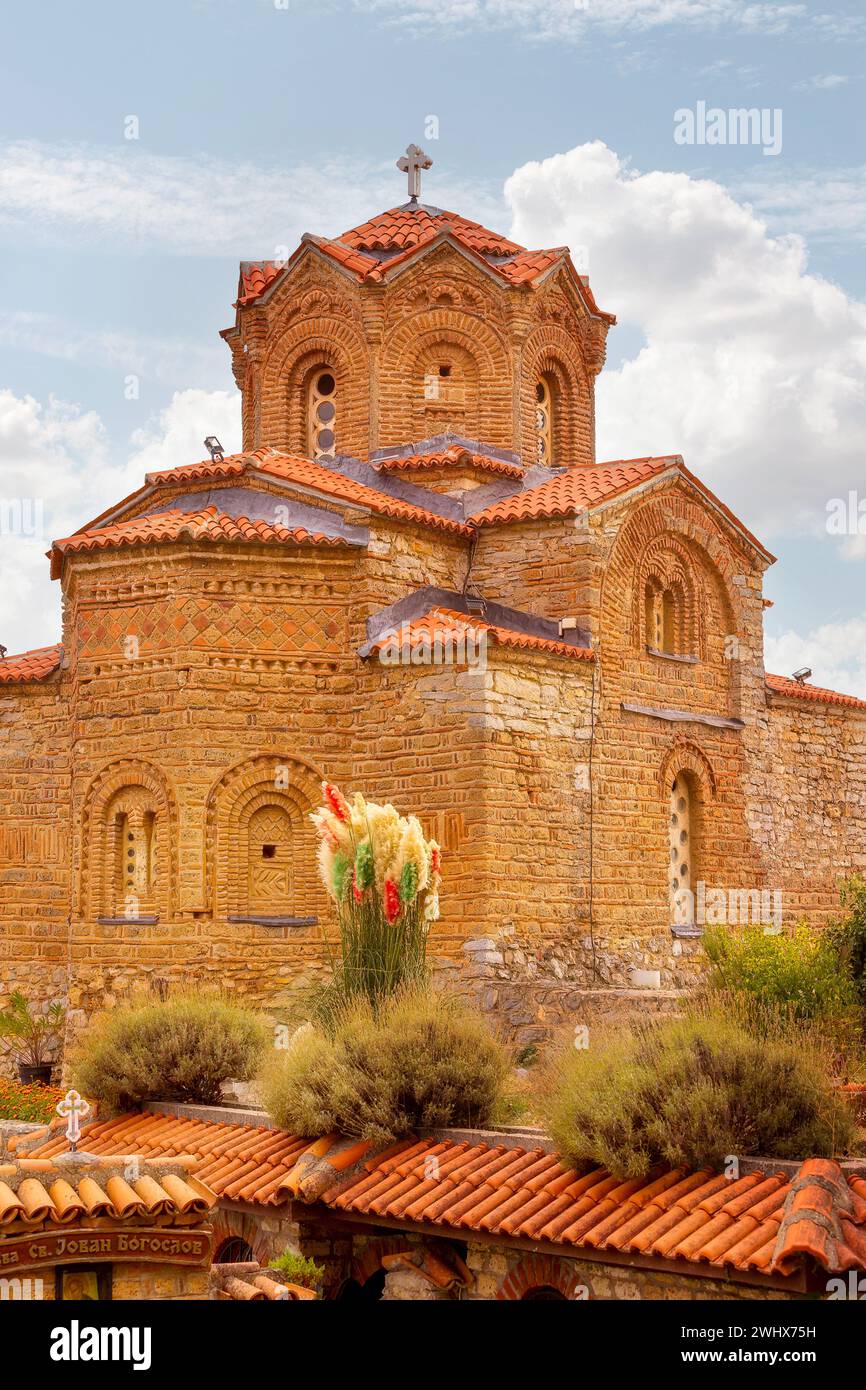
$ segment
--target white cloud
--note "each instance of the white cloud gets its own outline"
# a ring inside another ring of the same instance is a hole
[[[835,243],[866,241],[866,168],[842,168],[835,169],[802,169],[795,178],[775,168],[761,170],[763,178],[740,180],[730,188],[738,198],[748,201],[768,222],[773,230],[795,230],[814,242]]]
[[[824,535],[828,497],[842,496],[863,471],[866,430],[866,306],[808,270],[804,245],[799,236],[771,237],[762,221],[717,183],[669,172],[636,173],[599,141],[518,169],[506,185],[516,239],[531,246],[566,244],[587,247],[592,285],[600,303],[642,334],[646,345],[637,356],[602,374],[597,384],[599,458],[675,452],[760,534],[769,538],[794,529]]]
[[[857,30],[862,22],[855,17],[830,14],[812,15],[806,4],[771,0],[756,4],[748,0],[355,0],[356,8],[381,14],[389,23],[411,32],[444,33],[457,36],[474,31],[512,30],[529,40],[578,42],[594,30],[644,33],[674,27],[701,30],[728,30],[745,34],[781,34],[803,25],[828,38]]]
[[[208,455],[202,444],[206,435],[214,435],[219,439],[227,455],[236,452],[241,448],[240,396],[237,392],[186,390],[174,394],[170,403],[150,427],[134,432],[131,441],[134,449],[128,466],[136,477],[142,479],[145,473],[170,468],[182,463],[192,463]]]
[[[97,413],[52,398],[45,406],[29,396],[21,397],[0,389],[0,641],[11,653],[53,643],[61,638],[59,585],[50,581],[46,552],[52,540],[68,535],[142,484],[144,472],[195,461],[204,455],[203,440],[207,433],[216,433],[228,451],[240,446],[239,396],[234,392],[191,390],[176,393],[151,427],[133,435],[131,453],[121,465],[112,461],[106,432]]]
[[[806,665],[812,669],[811,684],[866,698],[866,616],[822,625],[803,635],[791,630],[778,636],[765,638],[765,669],[778,674],[789,675]]]
[[[37,142],[0,142],[0,238],[12,244],[121,248],[204,256],[263,259],[288,255],[307,231],[333,236],[368,218],[371,208],[396,206],[406,200],[406,184],[394,166],[396,157],[365,164],[343,158],[274,168],[201,157],[156,156],[129,142],[116,149],[41,144]],[[425,197],[443,207],[454,207],[483,221],[502,213],[498,192],[473,181],[450,180],[438,168],[424,183]]]
[[[849,76],[840,74],[816,74],[796,84],[796,90],[832,90],[844,85],[850,80]]]

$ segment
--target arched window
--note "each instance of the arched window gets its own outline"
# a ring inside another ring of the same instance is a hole
[[[247,830],[247,904],[251,913],[285,913],[289,911],[293,889],[292,874],[292,832],[289,814],[281,805],[265,804],[254,812],[249,820]]]
[[[158,822],[154,800],[146,788],[130,787],[118,791],[107,806],[104,831],[107,839],[105,861],[109,869],[106,909],[113,915],[134,919],[154,913],[157,888],[158,862]]]
[[[554,445],[555,441],[554,426],[554,388],[550,377],[545,374],[540,377],[536,384],[535,392],[536,398],[536,422],[537,462],[543,465],[552,466],[554,461]]]
[[[326,364],[319,364],[309,375],[307,393],[308,451],[313,459],[333,455],[336,447],[337,400],[337,382],[335,372]]]
[[[689,655],[684,650],[684,634],[685,622],[684,599],[681,587],[676,583],[665,586],[654,576],[647,581],[645,592],[645,627],[646,645],[652,651],[670,655]]]
[[[566,1295],[556,1288],[549,1285],[542,1285],[528,1289],[522,1296],[522,1301],[569,1301]]]
[[[252,1247],[241,1237],[229,1237],[220,1245],[214,1257],[214,1263],[223,1264],[245,1263],[255,1261],[255,1256]]]
[[[669,848],[670,919],[672,925],[694,925],[694,902],[692,884],[695,879],[693,827],[693,796],[691,783],[687,774],[681,771],[672,780],[670,797]]]

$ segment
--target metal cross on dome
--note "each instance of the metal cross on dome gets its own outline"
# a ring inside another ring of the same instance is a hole
[[[409,197],[412,202],[417,202],[421,191],[421,171],[428,169],[432,166],[433,160],[418,145],[412,144],[407,147],[405,155],[400,157],[396,163],[396,167],[408,175],[408,187]]]
[[[76,1090],[70,1089],[56,1107],[57,1113],[63,1117],[68,1117],[66,1136],[69,1142],[71,1151],[75,1153],[80,1135],[80,1120],[90,1114],[90,1105]]]

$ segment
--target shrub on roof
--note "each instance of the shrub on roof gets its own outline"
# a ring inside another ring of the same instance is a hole
[[[288,1131],[312,1137],[334,1132],[378,1142],[407,1135],[418,1129],[448,1125],[483,1126],[493,1119],[508,1068],[507,1054],[478,1015],[457,1003],[426,991],[402,992],[376,1006],[361,997],[347,1003],[326,1031],[310,1025],[300,1030],[284,1053],[275,1053],[263,1070],[259,1085],[265,1106],[276,1123]]]
[[[828,1058],[818,1034],[810,1026],[793,1024],[765,1006],[726,1005],[710,998],[695,1006],[681,1019],[639,1023],[630,1033],[591,1033],[589,1049],[569,1049],[554,1068],[544,1108],[550,1131],[566,1160],[581,1168],[599,1165],[622,1177],[645,1177],[656,1165],[723,1168],[730,1159],[757,1155],[791,1159],[846,1153],[855,1135],[851,1110],[828,1079]]]
[[[247,1080],[255,1073],[271,1034],[264,1017],[217,996],[179,994],[166,1000],[132,1004],[102,1015],[77,1049],[72,1061],[72,1073],[76,1086],[87,1097],[99,1100],[112,1110],[132,1109],[149,1100],[168,1100],[212,1104],[220,1101],[222,1084],[229,1079]]]

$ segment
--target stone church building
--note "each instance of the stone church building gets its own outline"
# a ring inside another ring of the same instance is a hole
[[[242,262],[234,323],[223,332],[242,401],[243,451],[229,457],[209,438],[209,458],[147,475],[137,490],[50,547],[50,569],[63,594],[59,645],[0,660],[0,995],[18,985],[36,1000],[68,997],[72,1027],[147,982],[161,992],[179,982],[216,983],[278,1012],[325,969],[333,923],[317,877],[311,811],[323,778],[416,813],[444,847],[442,915],[432,930],[430,954],[453,981],[483,981],[482,1000],[521,1029],[571,1009],[582,991],[644,991],[647,1005],[693,976],[706,903],[729,902],[728,920],[825,921],[836,906],[840,879],[866,867],[866,701],[764,671],[762,581],[773,555],[677,456],[597,461],[594,394],[614,316],[601,308],[564,247],[535,251],[415,197],[332,240],[307,234],[286,263]]]

